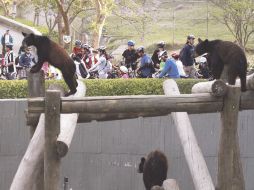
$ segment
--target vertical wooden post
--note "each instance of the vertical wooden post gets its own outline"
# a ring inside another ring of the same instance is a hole
[[[60,108],[61,104],[60,95],[60,91],[53,90],[49,90],[46,92],[45,103],[45,141],[44,162],[44,186],[45,190],[58,190],[59,183],[60,179],[60,159],[57,153],[57,149],[56,144],[57,138],[60,132]]]
[[[211,176],[209,172],[203,155],[199,146],[193,129],[189,118],[187,113],[185,112],[172,112],[171,115],[172,117],[178,133],[184,153],[193,181],[196,190],[213,190],[215,189]],[[170,95],[177,95],[181,94],[176,83],[173,79],[171,79],[164,81],[163,86],[163,87],[165,95],[169,96]]]
[[[29,98],[38,97],[44,97],[45,95],[45,78],[44,73],[41,69],[41,71],[37,73],[31,73],[28,71],[27,70],[28,88],[28,96]],[[34,185],[35,190],[44,190],[44,166],[43,162],[41,162],[39,167],[41,168],[39,174],[38,172],[37,178],[35,181]],[[36,129],[36,126],[30,126],[30,138],[32,138]]]
[[[28,84],[28,96],[29,98],[38,97],[44,97],[45,95],[45,84],[44,73],[41,69],[41,71],[37,73],[33,73],[27,72]],[[36,126],[30,126],[30,133],[31,137],[33,136]]]
[[[241,92],[239,87],[229,86],[228,92],[224,99],[224,107],[221,113],[222,131],[221,131],[219,152],[218,159],[218,174],[217,178],[218,184],[218,189],[223,190],[244,190],[245,186],[242,166],[240,158],[240,152],[238,134],[237,128],[238,124],[238,117],[240,97]]]

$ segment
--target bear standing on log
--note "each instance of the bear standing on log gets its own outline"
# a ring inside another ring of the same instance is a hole
[[[246,91],[246,86],[247,64],[247,59],[243,50],[236,44],[232,42],[219,40],[215,40],[211,41],[207,40],[203,41],[199,38],[198,40],[199,42],[195,48],[195,52],[196,56],[199,56],[205,54],[203,53],[208,53],[208,61],[209,67],[215,79],[219,79],[221,76],[224,66],[224,65],[228,65],[228,83],[231,85],[235,85],[236,79],[238,77],[240,78],[241,82],[241,89],[243,92]]]
[[[163,184],[163,181],[166,180],[167,177],[168,163],[166,156],[160,151],[157,150],[152,152],[147,156],[147,158],[142,157],[139,166],[138,171],[139,173],[143,173],[143,179],[146,190],[151,190],[155,188],[155,189],[157,188],[153,186],[160,186],[160,188]]]
[[[60,70],[61,70],[64,79],[70,90],[65,96],[68,96],[76,93],[78,84],[76,80],[76,67],[73,61],[69,56],[65,50],[56,43],[52,41],[47,37],[45,36],[41,36],[33,34],[27,34],[22,32],[22,33],[25,38],[23,39],[22,46],[25,47],[33,46],[36,47],[37,51],[38,61],[30,70],[31,73],[34,73],[39,72],[42,67],[44,62],[47,62]]]

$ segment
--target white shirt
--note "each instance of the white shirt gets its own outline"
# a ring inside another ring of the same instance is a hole
[[[180,76],[186,76],[186,74],[183,68],[183,65],[181,61],[180,60],[176,60],[176,63],[178,70]]]
[[[10,36],[11,35],[7,34],[5,36],[5,44],[9,44],[10,42]]]

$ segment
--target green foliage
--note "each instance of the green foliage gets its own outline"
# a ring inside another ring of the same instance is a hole
[[[32,21],[27,20],[25,19],[19,18],[15,18],[14,20],[21,23],[26,25],[29,26],[30,26],[36,29],[42,33],[43,35],[47,35],[48,33],[48,28],[44,26],[34,26]]]
[[[118,79],[106,80],[83,80],[87,88],[87,92],[86,96],[111,96],[132,95],[163,95],[163,83],[164,79]],[[0,83],[0,99],[15,98],[26,98],[28,94],[27,91],[27,81],[25,80],[8,81],[2,80]],[[180,92],[185,94],[187,93],[191,93],[191,89],[193,85],[203,80],[183,79],[176,80],[176,81],[180,89]],[[55,81],[49,80],[51,81],[46,81],[46,89],[51,84],[59,84],[65,88],[65,90],[69,90],[64,82],[65,81]]]

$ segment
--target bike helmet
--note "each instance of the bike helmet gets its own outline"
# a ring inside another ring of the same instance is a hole
[[[164,41],[161,41],[157,44],[158,48],[164,48],[166,44]]]
[[[76,40],[75,42],[75,46],[81,46],[81,44],[82,44],[80,40]]]
[[[13,46],[14,45],[8,44],[5,45],[5,46],[10,49],[12,50]]]
[[[90,48],[91,47],[87,44],[83,44],[82,43],[81,48],[89,50]]]
[[[200,58],[199,62],[202,63],[206,63],[207,61],[208,60],[204,57],[200,57]]]
[[[195,36],[192,34],[188,35],[187,38],[188,40],[193,39],[195,39]]]
[[[142,46],[138,48],[137,51],[138,53],[143,52],[143,54],[145,50],[143,46]]]
[[[159,57],[166,56],[167,56],[167,51],[165,49],[163,52],[162,50],[159,54]]]
[[[127,44],[129,45],[127,46],[134,46],[135,44],[135,42],[131,40],[129,40]]]
[[[128,73],[128,71],[127,67],[123,66],[120,67],[120,71],[122,71],[124,73]]]
[[[170,55],[175,59],[179,59],[179,54],[175,52],[174,52]]]

